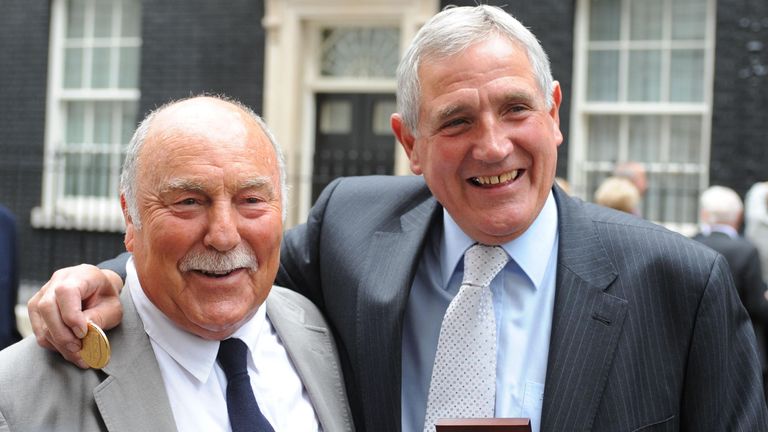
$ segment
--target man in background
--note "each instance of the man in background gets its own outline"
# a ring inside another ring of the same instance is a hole
[[[739,235],[743,214],[743,204],[735,190],[721,186],[711,186],[700,195],[700,232],[694,236],[694,239],[710,247],[723,255],[728,262],[738,294],[750,317],[755,331],[764,379],[768,370],[768,353],[765,344],[765,329],[768,322],[768,301],[766,297],[766,287],[763,280],[759,253],[756,247],[749,241]]]
[[[647,176],[645,167],[640,163],[632,161],[620,162],[614,167],[613,176],[625,178],[632,182],[637,189],[641,197],[645,196],[648,188],[647,181]]]
[[[0,350],[14,343],[20,339],[15,318],[15,307],[17,303],[18,289],[18,271],[17,228],[15,218],[11,212],[5,207],[0,204]]]
[[[640,193],[634,184],[626,178],[613,176],[605,179],[596,190],[594,196],[594,202],[600,205],[622,211],[631,214],[639,216],[639,210],[638,206],[640,199]]]

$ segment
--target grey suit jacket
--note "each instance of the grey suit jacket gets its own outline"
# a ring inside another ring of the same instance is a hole
[[[171,431],[176,430],[172,412],[153,350],[128,292],[123,290],[124,317],[121,325],[108,332],[113,356],[104,370],[81,370],[71,365],[56,353],[39,348],[32,336],[0,352],[0,431]],[[267,300],[267,313],[304,384],[324,431],[352,431],[352,423],[334,342],[322,316],[308,300],[293,292],[274,286]]]
[[[578,201],[555,188],[559,227],[559,245],[554,313],[542,416],[542,431],[767,431],[768,424],[753,331],[737,295],[723,256],[693,241],[635,217]],[[315,204],[306,223],[288,232],[284,239],[277,283],[302,292],[321,308],[336,335],[355,422],[360,431],[400,431],[402,321],[409,292],[429,230],[441,228],[441,210],[420,177],[369,177],[340,179],[329,185]]]

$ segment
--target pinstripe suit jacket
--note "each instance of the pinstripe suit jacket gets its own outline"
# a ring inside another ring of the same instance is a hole
[[[128,291],[124,290],[121,300],[125,311],[122,324],[108,332],[112,349],[112,359],[103,370],[81,370],[71,365],[56,353],[41,349],[31,336],[0,352],[0,431],[108,431],[112,432],[175,431],[176,426],[159,367],[150,342]],[[324,431],[354,431],[333,340],[321,315],[307,299],[285,289],[274,286],[266,301],[267,315],[283,343],[302,381]]]
[[[737,295],[723,257],[693,241],[645,221],[570,198],[555,187],[559,224],[559,247],[553,324],[542,415],[542,431],[768,431],[768,422],[753,331]],[[335,332],[356,425],[360,431],[400,431],[402,319],[415,271],[429,230],[439,226],[441,210],[420,177],[367,177],[339,179],[325,189],[305,223],[285,234],[277,283],[301,291],[320,307]]]

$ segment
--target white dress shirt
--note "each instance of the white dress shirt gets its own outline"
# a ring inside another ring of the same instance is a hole
[[[501,245],[511,259],[491,284],[497,328],[497,382],[495,417],[530,417],[533,431],[538,432],[541,426],[541,416],[554,304],[557,256],[558,226],[556,204],[551,191],[542,211],[525,233],[508,243]],[[461,230],[448,213],[443,211],[443,230],[432,230],[419,263],[406,308],[403,331],[402,354],[402,432],[421,432],[425,417],[426,403],[442,320],[449,303],[457,293],[463,277],[463,254],[475,242]]]
[[[126,283],[151,343],[158,362],[178,430],[183,432],[190,431],[230,431],[226,402],[226,377],[216,361],[219,345],[218,341],[205,340],[178,327],[149,300],[140,285],[132,257],[126,265],[127,274]],[[316,431],[320,429],[313,407],[298,375],[292,364],[282,343],[266,315],[266,307],[260,307],[255,315],[231,336],[242,339],[249,348],[248,370],[256,399],[262,412],[276,431]]]

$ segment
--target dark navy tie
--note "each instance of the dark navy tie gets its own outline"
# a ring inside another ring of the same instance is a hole
[[[248,350],[247,346],[241,339],[232,338],[221,341],[217,357],[219,364],[227,378],[226,398],[228,414],[233,432],[275,432],[260,410],[254,395],[247,369],[247,356]]]

